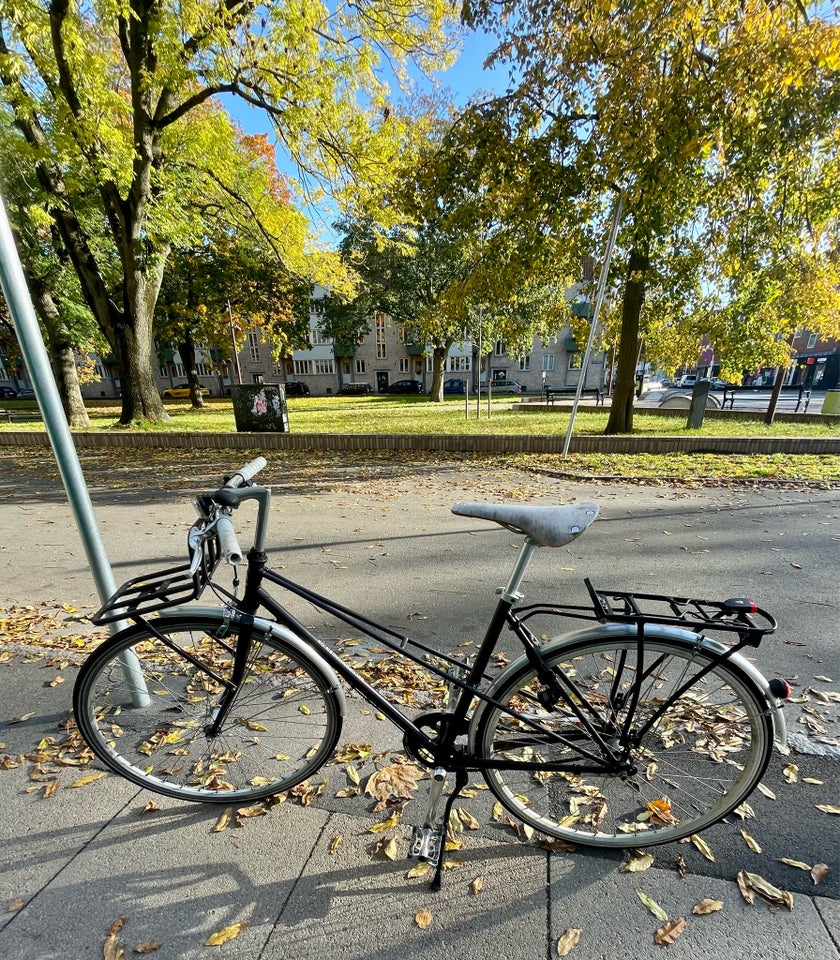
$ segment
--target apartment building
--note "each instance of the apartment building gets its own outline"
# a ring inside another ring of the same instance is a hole
[[[381,313],[372,316],[369,333],[356,344],[338,344],[324,334],[324,288],[315,286],[310,299],[309,346],[277,361],[259,326],[248,330],[235,363],[223,363],[216,351],[196,348],[196,361],[200,384],[213,396],[227,395],[231,383],[278,383],[299,382],[306,385],[312,395],[333,396],[347,383],[369,383],[374,392],[381,393],[397,380],[419,381],[421,394],[431,389],[433,367],[431,354],[422,343],[415,342],[405,327]],[[537,394],[546,386],[557,388],[578,386],[583,350],[567,325],[546,341],[535,339],[528,354],[509,353],[504,343],[496,340],[488,354],[484,349],[480,372],[478,344],[467,339],[450,347],[445,366],[445,378],[467,379],[471,393],[489,376],[491,380],[517,380],[528,393]],[[81,387],[86,398],[119,397],[119,381],[113,357],[95,358],[97,379]],[[186,384],[186,367],[177,350],[165,349],[158,352],[156,378],[160,391]],[[605,353],[596,351],[591,357],[584,387],[603,387],[605,380]],[[9,376],[0,359],[0,383],[4,382],[4,373],[15,387],[26,385],[25,377]],[[588,303],[576,303],[572,309],[589,310]]]

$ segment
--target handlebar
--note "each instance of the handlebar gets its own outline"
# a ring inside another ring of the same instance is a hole
[[[222,514],[216,519],[215,528],[217,533],[222,554],[228,564],[237,565],[243,562],[243,555],[231,519],[226,515]]]
[[[251,480],[267,465],[267,460],[261,456],[247,463],[226,480],[223,487],[234,488],[243,486]]]

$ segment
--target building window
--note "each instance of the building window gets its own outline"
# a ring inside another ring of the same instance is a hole
[[[172,373],[173,377],[180,379],[186,378],[186,370],[184,364],[179,362],[180,363],[172,363]]]
[[[303,375],[310,375],[312,372],[312,360],[294,360],[294,373],[296,376]]]
[[[331,357],[330,359],[316,359],[314,362],[314,370],[316,374],[326,375],[335,373],[334,365],[334,361]]]
[[[375,330],[376,358],[381,360],[386,358],[385,327],[385,316],[382,314],[377,314],[375,318]]]
[[[447,358],[447,369],[452,372],[467,372],[471,370],[471,356],[452,356]]]
[[[411,372],[411,363],[410,358],[399,358],[399,372],[402,373],[406,373],[406,374]]]
[[[324,312],[324,304],[322,299],[310,298],[310,314],[322,315]]]
[[[406,329],[405,325],[399,325],[397,329],[398,340],[400,344],[405,344],[407,341],[407,336]]]
[[[806,349],[811,349],[815,346],[817,339],[817,333],[810,333],[807,343]]]
[[[526,372],[530,371],[531,367],[531,360],[530,355],[524,355],[519,357],[519,372]]]
[[[428,355],[426,357],[426,373],[432,373],[434,368],[433,357]]]
[[[505,356],[505,345],[503,340],[504,339],[500,338],[496,340],[494,347],[494,356]]]
[[[259,335],[259,330],[249,330],[247,336],[247,340],[251,362],[259,362],[260,358]]]
[[[310,328],[310,339],[313,346],[318,345],[322,345],[332,343],[332,338],[325,336],[324,332],[319,326],[315,325]]]
[[[542,359],[542,371],[550,372],[554,370],[554,362],[555,358],[553,354],[545,354]]]
[[[355,364],[355,370],[356,374],[365,374],[366,370],[366,365],[365,360],[361,359],[356,359]]]
[[[568,355],[568,370],[579,370],[582,366],[582,355],[580,351],[578,351]]]

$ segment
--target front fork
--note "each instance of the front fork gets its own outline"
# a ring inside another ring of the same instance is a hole
[[[238,619],[238,637],[234,652],[233,666],[229,680],[218,704],[213,713],[212,720],[205,728],[205,735],[211,739],[218,736],[229,714],[246,674],[254,638],[254,614],[260,606],[259,593],[262,581],[262,572],[267,562],[267,555],[263,552],[253,549],[249,552],[244,594],[242,601],[237,607]]]

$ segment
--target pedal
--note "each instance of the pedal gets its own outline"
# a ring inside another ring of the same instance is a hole
[[[443,832],[427,827],[414,826],[412,833],[408,856],[413,859],[417,859],[432,864],[436,864],[440,858],[443,847]]]

